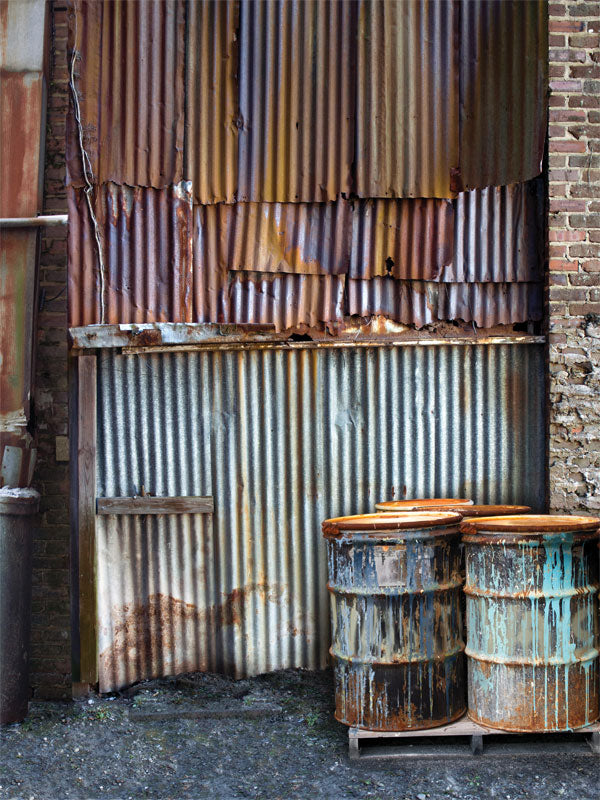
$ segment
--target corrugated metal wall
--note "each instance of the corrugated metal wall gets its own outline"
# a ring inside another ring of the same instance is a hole
[[[271,349],[208,350],[170,354],[120,355],[106,351],[99,357],[98,496],[128,496],[145,490],[157,495],[211,495],[214,499],[215,515],[98,516],[97,537],[100,689],[108,690],[143,677],[195,669],[224,671],[239,676],[292,666],[324,666],[330,641],[325,555],[319,523],[327,517],[366,511],[378,500],[416,496],[471,496],[476,502],[525,503],[541,510],[544,500],[543,349],[541,345],[501,345],[338,348],[282,347]]]

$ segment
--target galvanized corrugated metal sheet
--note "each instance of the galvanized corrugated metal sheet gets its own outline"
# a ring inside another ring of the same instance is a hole
[[[330,3],[301,0],[276,0],[269,2],[248,1],[240,4],[239,52],[240,112],[238,182],[237,200],[243,201],[290,202],[321,202],[335,199],[351,190],[351,168],[354,160],[355,44],[355,4],[346,0]]]
[[[460,193],[456,201],[454,252],[451,266],[442,272],[440,280],[455,282],[510,282],[542,280],[544,212],[543,183],[537,179],[529,182]]]
[[[322,667],[326,662],[330,636],[325,550],[320,528],[322,519],[370,510],[383,497],[471,496],[477,503],[524,503],[541,510],[544,500],[543,345],[458,346],[385,348],[204,351],[136,356],[103,353],[99,361],[98,496],[138,495],[143,484],[154,495],[213,495],[215,516],[99,517],[97,527],[98,610],[100,637],[100,690],[105,691],[145,677],[194,669],[223,670],[239,677],[287,667]]]
[[[407,281],[398,281],[387,278],[375,278],[366,281],[348,279],[347,284],[348,314],[364,317],[381,315],[401,323],[414,325],[418,328],[436,321],[462,320],[466,322],[474,322],[480,327],[486,328],[501,324],[511,324],[542,319],[543,313],[542,300],[543,286],[537,283],[446,283]]]
[[[459,14],[457,3],[440,0],[418,0],[414,2],[364,2],[360,3],[358,30],[356,180],[355,192],[362,197],[452,197],[454,190],[451,172],[459,167],[459,68],[458,57]]]
[[[100,295],[104,295],[104,323],[129,322],[192,321],[193,308],[192,273],[192,208],[190,186],[186,182],[163,190],[147,188],[132,188],[109,183],[98,188],[95,201],[95,215],[98,223],[101,246],[101,257],[99,257],[91,220],[82,190],[68,188],[68,199],[71,223],[69,227],[69,324],[92,324],[101,320]]]
[[[70,31],[70,43],[77,57],[71,66],[80,109],[82,140],[96,184],[111,181],[136,186],[166,187],[183,179],[184,112],[185,12],[184,0],[143,0],[145,2],[73,0],[74,13]],[[79,137],[74,116],[70,113],[67,155],[69,181],[78,187],[84,184]]]
[[[186,46],[186,136],[184,160],[185,175],[192,181],[195,201],[199,203],[235,202],[238,184],[238,139],[241,120],[239,109],[239,49],[238,45],[239,23],[239,3],[220,0],[198,0],[187,5]]]
[[[460,180],[464,189],[501,185],[530,179],[541,173],[546,131],[548,4],[545,0],[480,0],[461,4],[460,93],[461,116],[460,151]]]

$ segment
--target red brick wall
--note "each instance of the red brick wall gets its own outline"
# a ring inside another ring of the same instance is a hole
[[[37,336],[35,405],[38,434],[38,461],[34,476],[34,485],[42,494],[40,523],[34,541],[33,607],[30,679],[35,697],[71,697],[69,530],[69,487],[68,464],[63,459],[68,432],[67,367],[66,227],[43,229],[40,272],[39,314]],[[67,43],[67,18],[64,1],[52,4],[51,23],[52,45],[48,91],[45,164],[44,213],[66,213],[65,174],[65,120],[68,102]]]
[[[552,511],[583,511],[600,513],[600,51],[600,2],[550,3],[549,44],[550,75],[549,124],[549,274],[550,443],[550,502]]]

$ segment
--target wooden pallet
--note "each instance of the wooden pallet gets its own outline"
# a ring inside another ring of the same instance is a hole
[[[389,732],[368,731],[355,728],[349,728],[349,758],[354,759],[377,758],[429,758],[473,756],[574,754],[583,755],[600,755],[600,722],[566,733],[519,734],[511,731],[502,731],[481,726],[465,716],[450,725],[424,730]]]

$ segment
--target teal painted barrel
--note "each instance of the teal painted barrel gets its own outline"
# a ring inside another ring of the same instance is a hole
[[[463,715],[466,709],[466,686],[462,630],[459,513],[420,512],[412,514],[372,514],[328,520],[323,523],[323,534],[327,538],[329,582],[332,618],[332,648],[336,701],[335,718],[347,725],[376,731],[394,731],[429,728],[446,724]]]
[[[530,732],[566,731],[591,724],[600,717],[599,684],[599,637],[597,608],[598,572],[597,544],[600,519],[567,516],[519,515],[504,517],[471,518],[461,523],[466,561],[468,699],[468,715],[476,722],[497,729]]]

